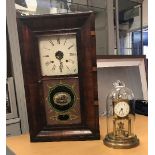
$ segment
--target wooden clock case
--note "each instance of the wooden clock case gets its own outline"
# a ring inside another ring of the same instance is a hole
[[[20,16],[17,17],[17,22],[19,35],[19,39],[21,51],[21,55],[23,71],[25,91],[26,97],[28,116],[29,125],[30,137],[31,142],[44,141],[50,141],[73,140],[91,140],[100,139],[99,126],[98,102],[97,83],[97,73],[96,58],[95,31],[94,14],[91,12],[86,12],[84,13],[71,13],[67,14],[47,15]],[[77,42],[78,62],[78,74],[76,75],[50,76],[44,77],[41,75],[41,71],[37,38],[38,35],[56,33],[56,34],[63,33],[71,33],[76,33]],[[44,81],[48,81],[61,80],[65,79],[69,81],[74,77],[78,78],[79,82],[80,108],[80,116],[81,120],[79,123],[61,124],[47,124],[45,105],[43,86]]]

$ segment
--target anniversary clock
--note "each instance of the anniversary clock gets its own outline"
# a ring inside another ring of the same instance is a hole
[[[23,72],[26,96],[30,135],[31,142],[38,141],[49,141],[72,140],[76,140],[99,139],[100,137],[99,131],[98,108],[97,81],[96,53],[95,45],[94,14],[91,12],[87,12],[83,13],[77,13],[50,15],[21,16],[17,18],[19,34],[21,53]]]
[[[124,82],[118,80],[112,85],[114,85],[114,89],[110,92],[107,98],[107,132],[108,132],[104,139],[104,144],[110,147],[117,148],[123,148],[121,149],[127,148],[131,148],[136,146],[139,145],[139,140],[135,134],[134,131],[135,108],[133,91],[126,87],[125,86]]]

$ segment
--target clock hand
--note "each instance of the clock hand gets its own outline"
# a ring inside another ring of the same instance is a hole
[[[61,60],[63,59],[64,55],[62,51],[57,51],[55,54],[56,60],[57,58],[60,62],[60,67],[59,65],[60,72],[62,72],[63,66],[63,62]]]
[[[63,68],[63,63],[60,59],[60,66],[59,67],[61,73]]]
[[[121,111],[120,109],[119,114],[122,113],[123,115],[123,108],[121,108]]]

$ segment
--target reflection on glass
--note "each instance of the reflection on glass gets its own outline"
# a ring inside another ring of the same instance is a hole
[[[127,0],[114,0],[114,11],[115,35],[115,46],[116,54],[123,55],[141,55],[143,54],[142,43],[142,7],[141,3],[135,1]],[[135,47],[133,43],[133,32],[138,30],[140,32],[139,34],[140,40],[139,45]],[[138,53],[134,53],[137,49]]]
[[[18,11],[22,15],[29,15],[52,14],[56,14],[74,12],[94,11],[102,11],[102,9],[104,9],[106,5],[105,1],[99,0],[100,1],[84,0],[80,0],[82,1],[76,0],[30,0],[16,0],[15,2],[15,6]]]
[[[93,11],[95,15],[95,21],[96,41],[96,51],[97,55],[100,55],[107,54],[108,50],[108,32],[107,13],[107,5],[106,0],[60,0],[25,0],[26,3],[26,7],[22,2],[23,0],[19,4],[19,0],[18,1],[18,3],[15,3],[15,6],[17,11],[17,15],[20,16],[38,15],[53,14],[60,14],[75,13],[79,13],[84,12]]]

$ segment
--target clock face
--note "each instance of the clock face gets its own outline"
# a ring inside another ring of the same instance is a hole
[[[53,35],[40,36],[39,39],[39,46],[40,58],[42,75],[45,76],[64,75],[68,75],[77,74],[78,72],[78,64],[77,51],[76,34],[60,34],[55,35],[51,34]]]
[[[128,115],[130,110],[129,105],[127,102],[123,101],[119,102],[114,106],[114,112],[117,116],[121,117],[124,117]]]

